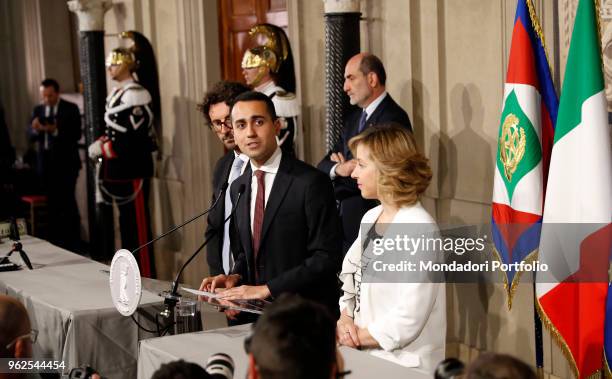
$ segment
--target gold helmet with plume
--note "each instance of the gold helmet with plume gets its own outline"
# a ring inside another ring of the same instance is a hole
[[[157,65],[153,48],[148,39],[142,34],[133,30],[121,32],[117,36],[121,39],[127,39],[133,42],[129,47],[119,47],[112,50],[106,58],[106,63],[107,67],[113,65],[121,65],[125,64],[134,77],[150,94],[152,98],[152,110],[154,114],[154,127],[159,136],[161,133],[161,106]]]
[[[272,73],[278,73],[281,66],[287,59],[289,55],[289,43],[286,35],[282,29],[276,26],[269,24],[259,24],[250,29],[249,34],[252,38],[260,35],[266,39],[263,44],[247,50],[243,56],[241,68],[255,68],[263,66],[267,66]]]
[[[112,50],[108,55],[106,59],[106,67],[117,65],[123,65],[123,64],[127,65],[130,71],[134,71],[136,67],[136,61],[134,55],[130,49],[122,47],[119,47]]]
[[[128,39],[133,41],[132,45],[128,47],[117,47],[110,52],[106,59],[106,66],[109,67],[113,65],[119,65],[126,64],[131,72],[136,71],[142,58],[150,59],[152,55],[152,49],[147,39],[136,31],[125,31],[118,34],[117,36],[122,39]],[[143,51],[146,51],[146,55],[143,57]],[[150,54],[147,50],[151,50]]]

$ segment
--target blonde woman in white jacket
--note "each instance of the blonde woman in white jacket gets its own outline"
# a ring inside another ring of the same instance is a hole
[[[377,281],[362,281],[362,268],[366,266],[363,251],[373,239],[383,237],[391,226],[406,228],[408,223],[416,223],[415,228],[421,228],[425,225],[437,230],[436,222],[421,205],[419,198],[428,186],[432,176],[428,161],[417,149],[414,138],[410,132],[399,126],[388,124],[368,129],[350,141],[349,146],[358,163],[352,175],[357,181],[362,196],[367,199],[378,199],[382,204],[367,212],[362,219],[362,227],[359,235],[345,256],[340,276],[343,293],[339,303],[341,315],[337,323],[337,340],[339,344],[368,351],[372,354],[405,366],[415,368],[431,374],[439,362],[444,359],[446,330],[445,284],[418,280],[388,283]]]

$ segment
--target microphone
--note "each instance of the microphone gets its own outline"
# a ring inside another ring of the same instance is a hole
[[[177,226],[148,242],[138,247],[132,251],[132,254],[135,254],[142,249],[179,229],[201,217],[205,215],[215,208],[219,201],[222,196],[221,196],[228,187],[228,183],[225,182],[219,192],[217,197],[211,206],[203,212],[197,215]]]
[[[33,267],[29,258],[25,251],[24,252],[23,247],[20,241],[20,237],[19,228],[18,229],[16,218],[12,217],[10,223],[10,239],[12,240],[13,244],[11,251],[0,260],[0,264],[5,264],[10,263],[9,258],[13,252],[18,252],[22,260],[28,268],[28,269],[33,270]]]
[[[172,290],[169,295],[173,296],[177,296],[177,289],[180,277],[183,271],[188,264],[198,255],[201,250],[205,247],[212,237],[218,233],[218,229],[213,229],[213,232],[203,243],[188,260],[184,263],[179,271],[176,276],[172,284]],[[224,221],[222,225],[223,225],[232,217],[236,210],[239,202],[242,195],[246,189],[246,184],[241,184],[238,190],[238,193],[236,201],[232,208],[230,213]]]

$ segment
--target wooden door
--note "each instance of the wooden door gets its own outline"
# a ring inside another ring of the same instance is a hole
[[[269,23],[281,27],[287,32],[288,19],[287,10],[287,0],[219,0],[219,16],[222,75],[222,79],[244,82],[240,65],[245,50],[256,45],[247,33],[252,26],[261,23]]]

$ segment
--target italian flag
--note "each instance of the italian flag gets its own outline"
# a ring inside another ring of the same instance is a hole
[[[554,274],[538,273],[536,285],[537,306],[543,321],[566,355],[577,378],[587,378],[602,369],[604,329],[611,230],[612,194],[612,163],[606,99],[604,92],[604,85],[596,8],[594,0],[579,0],[561,95],[546,192],[539,256],[539,262],[549,264],[553,269],[563,267]],[[563,278],[559,276],[559,272],[566,272]]]

